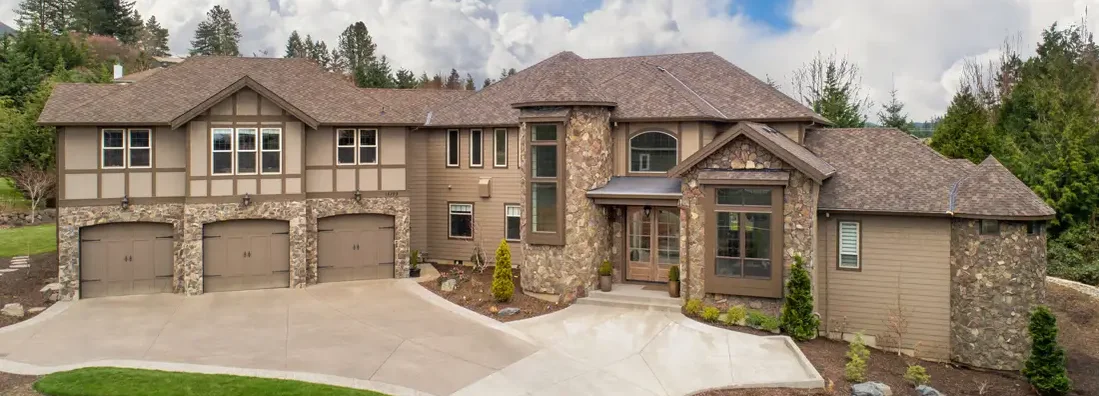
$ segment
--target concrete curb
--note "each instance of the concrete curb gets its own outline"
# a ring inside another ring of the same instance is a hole
[[[526,342],[536,347],[541,346],[538,342],[526,334],[502,322],[497,321],[453,303],[438,295],[428,290],[411,279],[402,279],[397,282],[399,286],[426,301],[443,309],[485,326],[502,332]]]
[[[29,319],[15,324],[0,328],[0,335],[17,331],[23,328],[33,326],[39,323],[50,319],[60,314],[68,309],[73,303],[72,301],[58,301],[49,307],[44,311]]]
[[[1092,286],[1082,283],[1064,279],[1050,276],[1046,276],[1047,281],[1058,285],[1070,288],[1089,296],[1094,299],[1099,299],[1099,287]]]
[[[221,374],[276,379],[292,380],[380,392],[395,396],[434,396],[434,395],[396,385],[381,382],[320,374],[302,372],[271,370],[252,369],[190,364],[127,360],[105,360],[68,365],[54,366],[39,366],[0,359],[0,371],[21,375],[42,375],[88,367],[111,367],[207,374]]]

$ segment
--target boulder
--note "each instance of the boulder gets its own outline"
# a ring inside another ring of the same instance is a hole
[[[27,309],[27,313],[34,314],[36,314],[44,311],[45,309],[46,311],[46,307],[35,307]]]
[[[888,385],[878,382],[866,382],[852,385],[852,391],[851,396],[892,396],[892,390]]]
[[[0,308],[0,314],[4,315],[18,318],[22,318],[25,314],[24,308],[21,304],[17,303],[10,303],[5,305],[1,310]]]
[[[519,313],[520,309],[516,307],[506,307],[508,308],[501,309],[498,313],[498,315],[503,316],[511,316]]]
[[[945,396],[944,394],[929,386],[925,385],[918,385],[915,389],[920,396]]]
[[[49,295],[48,300],[51,302],[56,302],[60,300],[60,296],[59,292],[54,292]]]
[[[455,279],[448,279],[441,283],[441,290],[445,292],[450,292],[454,291],[457,285],[457,280]]]
[[[50,283],[41,288],[39,291],[44,293],[49,292],[59,291],[60,289],[60,284],[55,282],[56,283]]]

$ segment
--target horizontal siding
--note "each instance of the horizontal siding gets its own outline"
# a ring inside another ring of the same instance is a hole
[[[889,316],[900,306],[907,316],[908,330],[904,340],[904,348],[909,349],[917,346],[920,357],[945,360],[949,355],[950,301],[950,219],[886,216],[844,216],[842,220],[856,220],[861,222],[861,249],[862,271],[846,271],[836,269],[837,233],[837,217],[821,218],[818,248],[822,265],[817,268],[818,295],[821,299],[820,311],[829,330],[840,331],[838,324],[846,322],[846,332],[862,331],[877,338],[880,344],[892,334],[888,326]]]

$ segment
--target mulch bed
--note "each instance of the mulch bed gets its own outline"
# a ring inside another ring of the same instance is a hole
[[[1058,318],[1059,342],[1066,352],[1067,368],[1076,395],[1092,395],[1099,396],[1099,301],[1073,289],[1047,282],[1047,293],[1046,300]]]
[[[41,394],[33,390],[32,385],[39,378],[36,376],[27,376],[11,374],[0,372],[0,395],[11,396],[37,396]]]
[[[502,322],[507,322],[529,318],[555,312],[568,306],[568,304],[551,303],[522,293],[520,280],[520,268],[513,268],[514,293],[510,302],[504,303],[497,303],[492,299],[491,288],[494,267],[488,267],[481,273],[474,272],[471,267],[442,264],[433,264],[440,274],[439,280],[420,283],[424,287],[438,295],[456,304]],[[459,269],[463,271],[468,280],[459,283],[456,289],[451,292],[441,291],[440,284],[447,274]],[[515,307],[520,309],[519,313],[509,316],[496,315],[491,311],[494,306],[497,310],[509,307]]]
[[[43,286],[56,281],[58,274],[57,252],[49,252],[31,256],[29,262],[31,267],[12,272],[3,273],[0,277],[0,307],[9,303],[21,303],[25,310],[36,307],[48,307],[53,304],[49,299],[49,293],[44,293],[40,291]],[[28,313],[22,318],[17,318],[4,315],[0,315],[0,328],[26,320],[36,315]],[[0,258],[0,268],[8,268],[9,258]]]

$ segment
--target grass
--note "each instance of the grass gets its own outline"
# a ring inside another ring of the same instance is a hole
[[[111,396],[134,395],[157,396],[213,396],[246,395],[284,396],[312,395],[339,396],[387,396],[382,393],[296,381],[224,375],[199,374],[133,369],[94,367],[74,370],[47,375],[34,384],[34,390],[49,396]]]
[[[9,257],[23,255],[30,255],[53,251],[57,249],[56,232],[56,224],[41,224],[41,225],[4,229],[0,229],[0,257]]]
[[[7,178],[0,178],[0,209],[7,207],[14,209],[29,209],[30,207],[29,201],[25,198],[19,190],[15,188],[13,182]]]

